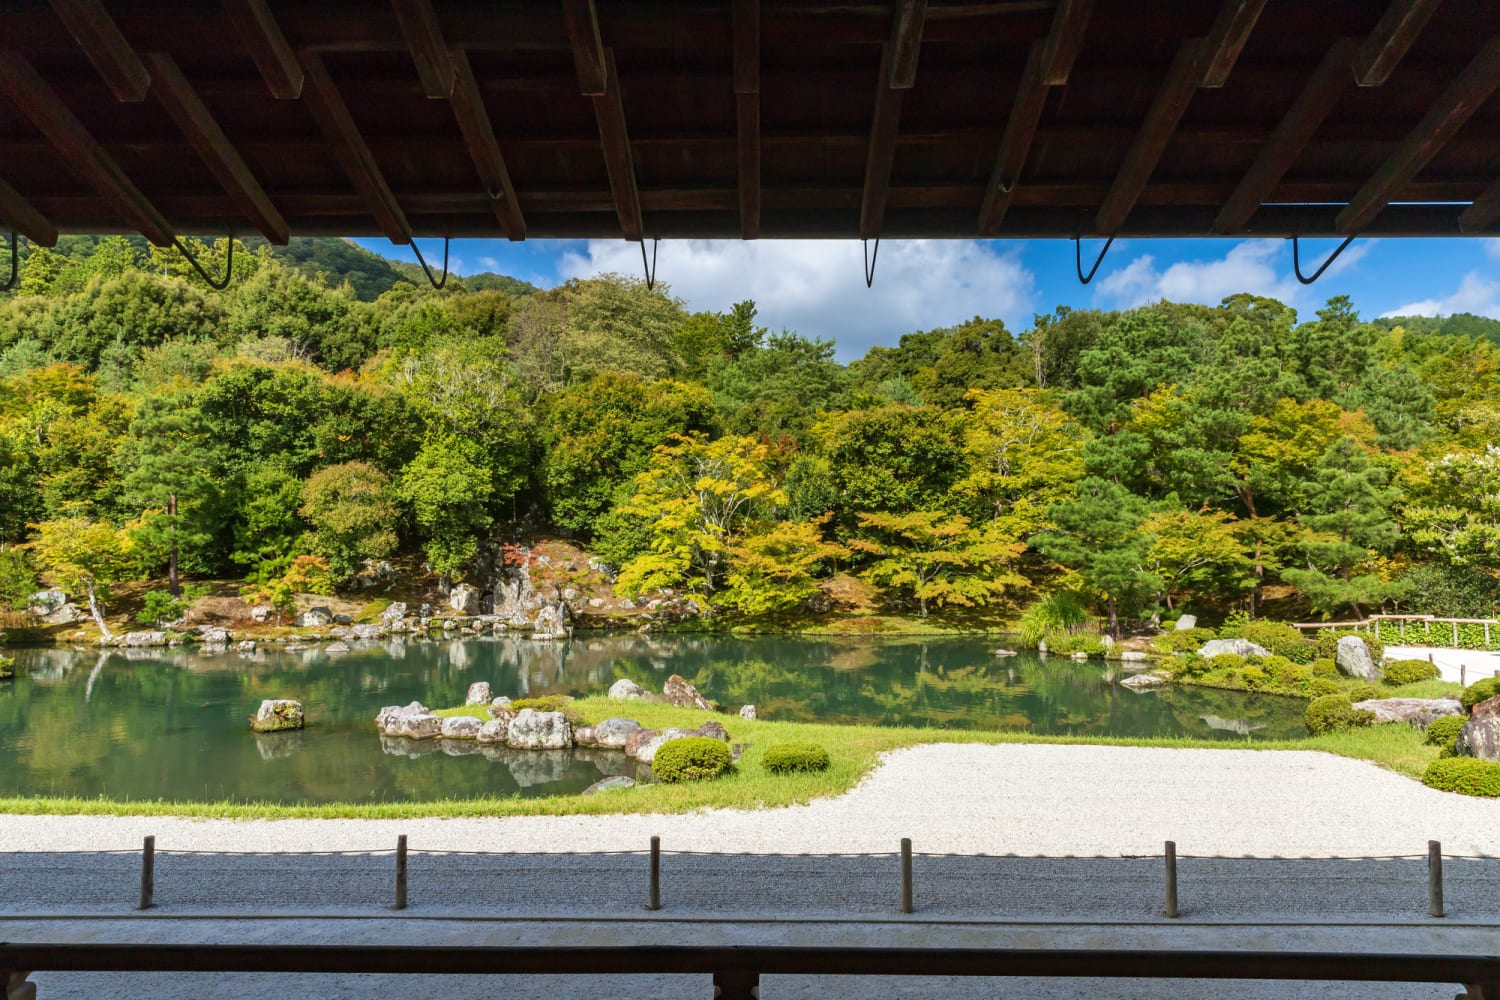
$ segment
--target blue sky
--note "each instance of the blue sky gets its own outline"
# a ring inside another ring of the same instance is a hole
[[[718,311],[743,298],[755,299],[764,325],[835,340],[841,360],[853,359],[874,344],[893,344],[904,333],[956,323],[975,315],[998,316],[1017,332],[1029,327],[1032,315],[1058,306],[1123,308],[1163,299],[1212,303],[1243,290],[1280,298],[1308,318],[1330,295],[1349,294],[1364,317],[1406,312],[1430,315],[1469,312],[1500,318],[1500,239],[1356,240],[1314,286],[1303,287],[1293,278],[1291,244],[1284,240],[1117,240],[1088,287],[1077,282],[1072,241],[892,241],[881,244],[873,289],[866,289],[859,241],[663,241],[658,248],[657,278],[692,309]],[[548,288],[572,277],[604,273],[643,274],[639,244],[608,240],[507,242],[507,240],[454,240],[451,252],[455,274],[498,271]],[[1304,246],[1303,272],[1312,272],[1338,241],[1313,240]],[[411,250],[379,240],[356,241],[385,257],[412,260]],[[1083,252],[1086,271],[1103,241],[1086,241]],[[442,256],[436,241],[421,241],[429,261]]]

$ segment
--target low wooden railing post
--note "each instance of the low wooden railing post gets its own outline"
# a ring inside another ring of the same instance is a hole
[[[404,910],[408,904],[408,844],[407,835],[398,835],[398,840],[396,852],[395,897],[392,909],[397,910]]]
[[[1179,918],[1176,846],[1174,841],[1166,841],[1164,846],[1165,884],[1164,915],[1168,918]]]
[[[901,843],[901,903],[900,912],[907,914],[914,913],[914,907],[912,869],[912,842],[910,838],[902,838]]]
[[[1437,841],[1428,841],[1428,878],[1429,916],[1436,918],[1445,917],[1443,892],[1442,857],[1441,844]]]
[[[154,884],[154,865],[155,837],[147,835],[144,839],[143,846],[139,904],[136,908],[140,910],[146,910],[153,907]]]
[[[649,880],[647,910],[656,911],[661,909],[660,886],[660,836],[652,836],[650,842],[650,871]]]

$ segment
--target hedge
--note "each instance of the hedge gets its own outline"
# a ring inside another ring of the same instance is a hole
[[[715,778],[729,769],[732,763],[732,754],[730,746],[720,740],[708,737],[686,737],[669,741],[657,749],[651,766],[653,774],[658,781],[670,783]]]
[[[1500,677],[1492,677],[1478,681],[1464,689],[1460,699],[1465,709],[1470,711],[1477,704],[1495,696],[1500,693]]]
[[[1500,763],[1469,757],[1450,757],[1439,759],[1430,764],[1422,778],[1424,784],[1435,789],[1473,796],[1500,797]]]
[[[769,746],[762,755],[762,764],[765,769],[773,773],[782,774],[793,772],[809,772],[826,770],[830,764],[829,754],[822,745],[811,743],[785,743]]]
[[[1454,622],[1436,622],[1408,621],[1404,623],[1404,636],[1400,622],[1382,620],[1376,623],[1378,637],[1386,643],[1398,645],[1437,646],[1449,647],[1454,645]],[[1457,624],[1457,648],[1476,650],[1500,651],[1500,626],[1491,625],[1489,629],[1489,642],[1485,638],[1485,626],[1481,624]]]
[[[1438,678],[1441,672],[1434,664],[1426,660],[1416,659],[1404,659],[1385,664],[1381,669],[1381,679],[1383,683],[1393,686],[1401,686]]]

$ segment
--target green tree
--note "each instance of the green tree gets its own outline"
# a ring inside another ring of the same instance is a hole
[[[825,564],[848,556],[849,550],[822,537],[826,517],[809,521],[779,521],[728,546],[729,565],[724,588],[715,598],[715,603],[749,616],[761,615],[794,608],[818,592],[816,577]]]
[[[956,487],[956,493],[975,499],[1010,534],[1024,539],[1047,525],[1048,507],[1070,496],[1074,484],[1082,475],[1082,449],[1088,434],[1044,392],[1032,389],[972,390],[966,398],[971,410],[962,427],[969,472]]]
[[[313,526],[309,544],[316,554],[326,557],[333,573],[340,578],[348,578],[358,572],[366,560],[384,559],[395,551],[398,543],[395,527],[399,514],[391,497],[389,478],[368,463],[350,462],[318,470],[303,484],[303,505],[298,512]]]
[[[1254,566],[1232,516],[1225,512],[1208,510],[1192,511],[1169,507],[1149,514],[1142,520],[1139,530],[1150,538],[1146,567],[1161,580],[1162,592],[1168,610],[1174,607],[1173,594],[1177,591],[1209,599],[1230,597],[1249,591],[1255,584]]]
[[[104,618],[105,603],[110,599],[110,586],[129,578],[135,567],[134,539],[137,525],[129,524],[121,528],[83,516],[74,516],[33,524],[35,536],[27,546],[42,569],[51,574],[55,584],[72,594],[82,589],[87,595],[90,611],[103,637],[108,640],[114,637]]]
[[[917,600],[920,616],[927,618],[929,605],[970,607],[984,604],[1007,588],[1024,585],[1026,580],[1008,568],[1025,546],[991,529],[972,528],[967,517],[936,511],[916,511],[905,514],[859,513],[859,526],[872,536],[852,540],[849,547],[876,557],[863,575],[876,585]]]
[[[1049,512],[1056,529],[1038,536],[1034,542],[1046,556],[1077,572],[1083,586],[1103,600],[1107,609],[1111,635],[1119,637],[1119,613],[1122,606],[1128,609],[1140,607],[1160,588],[1160,580],[1148,567],[1151,538],[1139,529],[1147,513],[1145,501],[1115,483],[1092,476],[1079,482],[1075,499],[1054,505]]]
[[[409,506],[424,539],[424,550],[429,566],[446,579],[472,561],[477,553],[479,537],[494,521],[488,509],[494,495],[494,482],[482,448],[471,439],[450,435],[430,438],[402,472],[396,487],[396,495]]]

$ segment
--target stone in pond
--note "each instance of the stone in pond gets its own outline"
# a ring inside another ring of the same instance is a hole
[[[635,720],[620,718],[609,718],[592,727],[595,745],[603,748],[624,749],[631,733],[642,730],[641,725]]]
[[[510,723],[508,729],[507,743],[511,748],[536,750],[566,748],[572,745],[570,726],[562,712],[538,712],[532,709],[522,709]]]
[[[255,716],[251,721],[251,729],[256,732],[273,732],[300,729],[304,726],[303,708],[300,701],[285,699],[263,700]]]
[[[441,724],[441,736],[446,739],[461,739],[472,740],[476,739],[483,725],[478,719],[467,716],[444,717]]]
[[[1017,651],[1002,648],[994,650],[993,653],[996,657],[1013,657],[1019,655]]]
[[[1120,659],[1125,662],[1142,662],[1150,660],[1148,654],[1140,651],[1125,651],[1120,654]]]
[[[486,681],[479,681],[471,684],[467,690],[465,705],[468,706],[486,704],[491,702],[493,697],[490,684]]]
[[[1133,675],[1119,682],[1123,686],[1137,691],[1166,685],[1171,681],[1166,675],[1159,673],[1144,673]]]
[[[711,710],[712,706],[702,696],[696,688],[679,675],[673,673],[664,684],[663,695],[668,703],[680,707]]]
[[[551,749],[535,752],[511,755],[505,762],[517,784],[522,787],[555,783],[564,779],[572,762],[572,753],[566,750]]]
[[[579,726],[573,728],[573,739],[576,746],[592,748],[598,746],[596,735],[595,728],[591,726]]]
[[[508,735],[508,726],[509,720],[503,720],[495,719],[482,725],[476,735],[478,742],[486,744],[504,743]]]
[[[1338,669],[1346,675],[1359,679],[1373,681],[1378,678],[1379,672],[1364,639],[1358,636],[1344,636],[1337,641],[1335,659]]]
[[[342,654],[350,652],[352,648],[342,641],[336,641],[325,647],[325,652],[329,654]]]
[[[605,791],[635,787],[636,783],[634,779],[626,776],[610,776],[596,782],[584,790],[582,794],[590,795]]]
[[[203,630],[200,634],[200,641],[206,645],[226,645],[230,642],[231,636],[228,630],[220,627],[211,627]]]
[[[645,700],[648,696],[648,692],[634,681],[622,677],[611,685],[608,694],[608,698],[622,700]]]
[[[128,647],[142,647],[165,646],[168,640],[165,631],[137,631],[128,633],[124,636],[123,644]]]
[[[386,706],[380,709],[375,720],[377,727],[382,730],[388,730],[396,718],[403,714],[429,714],[430,710],[418,701],[414,701],[405,706]]]

